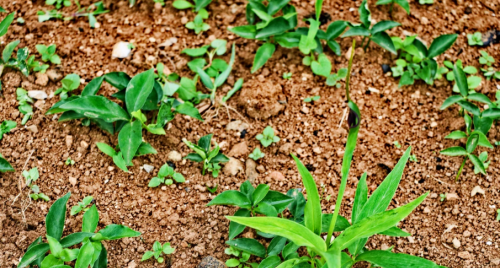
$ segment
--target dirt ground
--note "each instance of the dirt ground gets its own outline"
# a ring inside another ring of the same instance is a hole
[[[182,76],[192,75],[186,65],[188,58],[180,54],[182,49],[204,45],[217,38],[236,43],[236,64],[229,83],[241,77],[245,79],[243,89],[227,102],[243,116],[221,109],[217,116],[204,123],[179,115],[172,121],[166,136],[145,134],[145,140],[151,143],[159,154],[135,158],[129,174],[122,172],[96,146],[96,142],[117,143],[117,138],[92,125],[86,128],[77,121],[58,123],[56,117],[43,115],[60,97],[55,97],[36,103],[34,118],[27,123],[28,128],[20,126],[22,115],[17,111],[16,87],[54,92],[61,84],[50,80],[47,84],[33,75],[26,77],[12,70],[5,70],[2,79],[4,97],[0,99],[0,120],[16,120],[19,127],[0,140],[0,151],[17,171],[0,175],[0,267],[15,267],[28,245],[37,237],[45,233],[44,218],[52,201],[71,191],[70,207],[90,194],[96,199],[101,218],[99,228],[111,223],[124,224],[142,233],[142,237],[107,243],[109,267],[168,267],[151,261],[140,263],[142,253],[151,249],[154,241],[170,242],[176,249],[171,261],[172,267],[195,267],[204,256],[212,255],[224,261],[228,258],[224,253],[229,222],[223,216],[234,214],[234,209],[204,206],[215,196],[206,191],[206,186],[219,185],[219,190],[236,189],[246,178],[244,163],[251,151],[260,144],[254,137],[268,125],[273,126],[282,141],[262,150],[267,156],[257,162],[260,171],[254,183],[268,183],[273,190],[285,191],[304,187],[289,152],[297,154],[310,169],[319,184],[324,184],[328,195],[335,197],[340,183],[340,169],[347,132],[339,123],[346,107],[343,90],[325,86],[324,79],[313,76],[309,68],[302,65],[300,51],[279,48],[271,60],[257,73],[249,74],[257,42],[240,38],[230,33],[226,27],[245,24],[245,0],[215,1],[208,7],[210,30],[199,35],[186,29],[180,21],[194,17],[192,12],[174,10],[170,1],[161,9],[155,8],[153,1],[141,0],[131,9],[126,1],[104,1],[111,13],[96,17],[100,28],[91,29],[86,20],[38,22],[36,11],[48,10],[43,1],[1,1],[0,5],[10,12],[15,11],[26,20],[24,25],[13,23],[1,44],[18,39],[33,52],[36,44],[57,44],[57,52],[62,58],[62,64],[51,68],[63,75],[77,72],[87,83],[93,78],[112,71],[123,71],[133,75],[161,62]],[[361,129],[341,214],[349,218],[356,184],[362,173],[367,170],[369,187],[373,191],[410,145],[418,160],[408,164],[391,207],[407,203],[427,191],[432,194],[399,226],[413,235],[406,238],[375,237],[368,242],[368,248],[387,248],[395,245],[395,251],[421,256],[448,267],[500,267],[500,223],[494,219],[500,204],[499,149],[488,150],[491,161],[487,176],[474,174],[472,165],[468,162],[459,182],[454,179],[462,159],[441,156],[438,151],[457,143],[443,139],[450,131],[465,128],[454,107],[440,112],[439,107],[452,92],[452,85],[442,80],[430,87],[422,82],[400,89],[397,80],[382,72],[381,64],[392,64],[392,56],[373,43],[366,53],[358,49],[354,60],[352,82],[352,97],[362,112]],[[393,18],[403,25],[390,31],[391,35],[415,34],[428,43],[441,34],[458,33],[459,37],[454,46],[437,60],[463,60],[465,64],[478,67],[479,48],[467,46],[466,34],[500,28],[500,4],[491,1],[435,0],[435,5],[421,5],[415,0],[411,0],[411,16],[397,7]],[[241,160],[243,168],[236,177],[222,174],[217,178],[200,175],[200,165],[184,160],[175,163],[176,171],[186,176],[187,183],[151,189],[147,187],[149,181],[167,160],[169,152],[176,151],[185,156],[190,152],[180,139],[195,140],[211,132],[225,152]],[[259,98],[266,98],[272,86],[282,91],[270,97],[284,106],[279,114],[268,119],[253,119],[241,105],[244,92],[260,92]],[[40,169],[39,189],[51,198],[51,202],[34,201],[22,215],[20,201],[12,202],[20,190],[19,182],[23,167]],[[359,21],[357,9],[362,1],[325,1],[324,10],[335,20]],[[112,46],[119,41],[129,41],[137,46],[130,59],[111,59]],[[339,39],[344,56],[338,57],[330,53],[335,70],[348,66],[345,56],[352,38]],[[314,1],[292,0],[301,18],[314,11]],[[373,19],[378,21],[388,19],[387,7],[375,7],[375,1],[369,1]],[[493,98],[499,82],[483,80],[479,91]],[[234,119],[248,123],[246,135],[225,128]],[[81,216],[67,218],[65,234],[81,229]],[[490,142],[500,140],[499,127],[495,124],[489,134]],[[500,62],[499,44],[484,49]],[[332,212],[335,198],[322,202],[324,212]],[[321,94],[321,99],[313,104],[303,102],[302,98]],[[162,42],[175,36],[178,42],[168,47],[158,47]],[[457,198],[440,202],[441,193],[456,194]],[[115,92],[108,84],[99,92],[107,96]],[[149,174],[141,167],[146,163],[156,168]],[[63,165],[68,156],[77,162],[74,166]],[[292,80],[283,80],[284,72],[293,72]],[[471,196],[473,189],[479,186],[485,192]],[[227,85],[219,92],[220,96],[231,87]],[[392,144],[395,140],[403,146],[399,149]],[[88,5],[90,0],[83,0],[81,5]],[[254,236],[248,231],[244,236]]]

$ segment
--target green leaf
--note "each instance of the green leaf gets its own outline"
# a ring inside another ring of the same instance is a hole
[[[141,260],[141,262],[149,259],[152,257],[153,257],[154,253],[155,252],[150,251],[146,251],[143,256]]]
[[[235,58],[235,45],[233,42],[231,56],[229,64],[222,73],[218,76],[216,78],[214,84],[215,82],[215,87],[219,87],[222,86],[229,76],[232,70],[234,64]]]
[[[11,164],[5,159],[4,158],[0,156],[0,172],[13,172],[15,171]]]
[[[125,90],[131,79],[125,72],[111,72],[104,75],[104,77],[105,81],[111,85],[119,90]]]
[[[479,108],[477,106],[470,102],[463,100],[461,100],[457,102],[461,107],[470,112],[474,115],[476,116],[480,116],[481,112]]]
[[[392,53],[396,55],[397,55],[397,52],[392,40],[388,34],[384,32],[380,32],[373,35],[372,34],[371,40],[383,48]]]
[[[355,27],[350,27],[342,36],[342,38],[354,36],[370,36],[371,34],[371,32],[367,29],[363,27],[359,26],[353,26]]]
[[[236,266],[240,265],[240,261],[236,259],[231,259],[227,260],[225,264],[226,264],[227,267],[238,267]]]
[[[175,110],[175,112],[182,114],[187,115],[191,117],[199,120],[203,122],[204,121],[200,114],[198,109],[190,102],[187,102],[187,101],[174,108],[176,109]]]
[[[195,7],[189,2],[184,0],[175,0],[172,5],[174,8],[179,9],[186,9]]]
[[[442,35],[435,39],[433,41],[429,48],[427,56],[429,58],[433,58],[443,53],[453,45],[458,36],[457,34],[451,34],[447,35]]]
[[[407,13],[408,14],[410,14],[410,8],[409,4],[407,0],[394,0],[394,2],[401,6]]]
[[[287,208],[288,205],[294,200],[293,198],[282,193],[277,191],[269,191],[266,195],[262,201],[272,206],[276,209],[278,213],[280,213]]]
[[[263,200],[269,191],[269,185],[263,184],[259,184],[253,193],[252,196],[253,204],[254,206],[258,204]]]
[[[251,203],[247,196],[242,193],[238,191],[232,190],[227,190],[218,195],[211,201],[207,204],[207,206],[218,205],[226,205],[237,206],[243,208],[250,208],[252,204]]]
[[[6,45],[2,53],[2,58],[4,62],[8,62],[11,57],[12,54],[14,50],[20,42],[19,40],[15,40],[17,41],[13,41]]]
[[[127,87],[125,97],[126,101],[125,101],[128,112],[131,113],[140,110],[146,102],[149,95],[153,89],[154,83],[154,69],[150,69],[135,76],[131,79]]]
[[[64,227],[65,217],[66,219],[66,205],[68,200],[72,193],[67,193],[66,195],[56,200],[50,208],[45,221],[47,235],[52,237],[59,241],[61,238]]]
[[[345,218],[339,215],[335,223],[334,232],[339,232],[343,231],[350,226],[350,225],[349,221]],[[326,233],[329,231],[329,227],[331,223],[332,217],[333,219],[333,214],[322,214],[322,229],[321,233]]]
[[[319,21],[321,13],[322,6],[323,4],[323,0],[316,0],[315,3],[315,18],[318,22]]]
[[[275,217],[278,216],[278,213],[275,207],[265,202],[260,202],[255,208],[255,212],[271,217]]]
[[[327,56],[323,53],[321,53],[318,57],[317,61],[313,61],[311,64],[311,68],[313,72],[314,73],[321,76],[327,77],[330,75],[332,67],[331,63]]]
[[[136,154],[136,153],[142,142],[142,126],[140,121],[136,119],[136,121],[125,124],[119,133],[118,138],[118,143],[124,159],[126,163],[130,163],[133,158]]]
[[[327,29],[326,34],[326,40],[330,41],[331,40],[336,38],[346,29],[347,25],[347,24],[345,21],[339,20],[330,24]]]
[[[107,155],[111,157],[115,156],[117,154],[115,150],[112,147],[105,143],[97,142],[96,144],[99,150]]]
[[[259,264],[258,268],[274,268],[278,266],[281,262],[281,261],[280,257],[276,256],[270,256],[266,258]]]
[[[238,26],[230,28],[229,27],[229,31],[237,35],[246,39],[255,39],[256,37],[256,32],[257,30],[255,25],[245,25],[241,26]]]
[[[78,233],[73,233],[61,239],[60,242],[63,248],[67,248],[80,243],[86,238],[88,237],[92,237],[94,234],[95,233],[91,233],[77,232]]]
[[[82,232],[87,232],[91,233],[95,232],[96,229],[99,221],[99,214],[95,204],[91,207],[91,208],[84,213],[82,223]]]
[[[402,237],[407,237],[412,235],[408,233],[403,231],[399,228],[395,226],[391,228],[384,231],[378,234],[387,235],[385,236]]]
[[[460,156],[467,155],[467,151],[463,148],[458,146],[454,147],[447,148],[441,151],[440,153],[444,155],[451,156]]]
[[[28,249],[21,259],[17,267],[20,268],[26,267],[38,259],[44,256],[48,252],[50,248],[48,244],[44,243],[41,243],[43,244],[36,245]]]
[[[500,118],[500,108],[488,108],[482,112],[482,117],[485,118],[497,119]]]
[[[91,242],[89,241],[82,246],[78,255],[78,256],[77,260],[75,264],[75,268],[88,268],[88,266],[92,263],[92,259],[94,254],[94,248]]]
[[[444,102],[440,108],[440,110],[443,110],[456,103],[461,100],[463,100],[463,97],[459,95],[453,95],[449,97],[444,101]]]
[[[466,150],[469,154],[473,152],[476,148],[478,144],[479,136],[476,132],[475,134],[471,134],[467,140],[466,145]]]
[[[310,26],[307,35],[302,35],[300,38],[299,45],[299,49],[302,53],[307,55],[318,46],[315,38],[319,28],[319,21],[311,19],[309,19]]]
[[[374,265],[385,268],[398,268],[403,266],[407,268],[438,268],[443,267],[436,264],[431,261],[415,256],[399,253],[394,253],[383,250],[374,250],[370,251],[366,251],[358,256],[356,257],[356,261],[366,261]]]
[[[477,168],[482,174],[486,175],[486,173],[485,168],[483,163],[477,156],[472,154],[468,154],[468,157],[473,164],[474,164],[475,168]]]
[[[321,222],[322,213],[319,195],[314,179],[307,169],[302,163],[296,156],[292,155],[295,161],[300,175],[301,175],[303,183],[306,189],[308,198],[305,209],[305,225],[313,232],[319,235],[321,232],[321,228],[322,220]]]
[[[114,122],[120,120],[129,121],[130,117],[128,113],[122,108],[117,104],[113,102],[102,96],[85,96],[71,101],[60,106],[61,109],[67,110],[71,110],[90,118],[96,118],[104,120],[106,122]]]
[[[374,35],[380,32],[384,32],[385,31],[401,25],[400,23],[393,21],[384,20],[375,24],[371,29],[371,34]]]
[[[83,96],[96,95],[100,88],[103,82],[105,77],[103,76],[92,79],[87,85],[86,85],[81,94]]]
[[[266,249],[261,243],[254,239],[248,238],[240,238],[238,239],[226,241],[226,245],[227,244],[241,251],[243,251],[259,257],[264,258],[266,255]]]
[[[15,12],[13,12],[4,18],[0,24],[0,36],[2,36],[6,34],[8,30],[8,29],[14,18],[15,14]]]
[[[56,257],[59,257],[63,249],[61,245],[58,240],[48,235],[47,234],[47,239],[50,249],[52,255]]]
[[[274,15],[284,7],[291,1],[289,0],[270,0],[268,5],[267,8],[267,13],[272,16]]]
[[[157,154],[157,152],[150,144],[146,142],[142,142],[137,151],[137,154],[135,155],[140,156],[150,154]]]
[[[471,133],[471,137],[473,135],[478,135],[478,145],[481,146],[486,147],[492,149],[494,148],[491,144],[488,139],[484,133],[478,130],[476,130]]]
[[[368,199],[368,190],[366,181],[367,175],[365,171],[358,182],[357,188],[355,194],[353,206],[352,211],[352,222],[354,223],[358,222],[358,217],[362,210]]]
[[[488,104],[490,107],[494,105],[493,104],[491,100],[485,95],[480,93],[471,93],[473,94],[469,94],[467,97],[468,100],[476,101]]]
[[[365,28],[369,28],[371,24],[371,13],[368,6],[367,0],[363,0],[359,9],[360,19]]]
[[[94,268],[107,268],[108,262],[107,255],[107,251],[105,247],[103,245],[99,255],[96,261],[94,262],[93,267]]]
[[[289,21],[282,17],[278,17],[270,21],[266,27],[260,30],[256,33],[255,38],[260,39],[265,39],[272,36],[276,36],[280,35],[293,28],[294,27],[290,27]]]
[[[260,47],[258,48],[254,59],[253,64],[251,71],[251,73],[254,73],[264,65],[271,57],[275,51],[276,49],[275,45],[271,43],[265,43]]]
[[[305,246],[317,249],[321,251],[326,251],[326,245],[324,240],[304,226],[294,222],[293,221],[275,217],[243,217],[225,216],[230,220],[253,228],[265,233],[273,234],[287,238],[298,246]]]
[[[466,138],[467,136],[465,132],[461,131],[457,131],[459,130],[455,131],[454,131],[450,133],[450,134],[445,137],[447,139],[459,139]]]
[[[210,77],[203,69],[197,67],[196,72],[199,75],[200,79],[205,87],[211,90],[215,90],[214,85]]]
[[[115,240],[128,237],[136,237],[141,235],[141,233],[133,230],[128,227],[121,225],[111,224],[102,229],[95,235],[94,234],[93,241],[94,239],[97,235],[98,241],[105,240]]]
[[[280,251],[281,253],[283,249],[284,248],[287,241],[287,239],[283,237],[279,236],[275,236],[271,241],[267,249],[267,255],[270,256],[275,256],[279,255]]]
[[[245,228],[245,226],[237,223],[235,222],[230,222],[229,229],[229,240],[231,240],[235,238],[237,236],[242,233]],[[250,217],[251,215],[250,211],[248,209],[240,208],[239,211],[238,209],[234,215],[234,216],[245,217]]]
[[[59,266],[64,264],[63,260],[60,259],[52,254],[50,254],[44,258],[41,264],[41,268],[52,267]]]

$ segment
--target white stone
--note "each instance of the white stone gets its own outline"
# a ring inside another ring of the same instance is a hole
[[[149,173],[154,169],[154,166],[146,164],[144,164],[143,167],[146,172]]]
[[[112,58],[127,58],[131,53],[130,43],[121,41],[121,42],[116,43],[113,47],[112,56]]]
[[[39,100],[43,100],[47,98],[48,97],[47,93],[41,90],[32,90],[28,91],[28,96],[31,98]]]

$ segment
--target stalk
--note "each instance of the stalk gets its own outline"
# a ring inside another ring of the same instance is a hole
[[[348,74],[346,78],[346,95],[347,101],[351,101],[350,96],[350,89],[349,91],[351,73],[353,58],[355,53],[355,49],[356,43],[355,39],[353,39],[352,50],[349,61],[348,68]]]
[[[458,172],[456,177],[456,181],[458,181],[459,178],[466,162],[467,158],[465,156],[464,158]]]

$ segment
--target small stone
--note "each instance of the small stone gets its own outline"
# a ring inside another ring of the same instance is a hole
[[[458,253],[458,257],[462,258],[463,259],[471,259],[471,256],[469,252],[467,251],[463,251]]]
[[[384,74],[390,72],[391,70],[391,69],[390,65],[386,64],[382,64],[381,66]]]
[[[256,165],[255,161],[251,159],[247,159],[246,162],[246,168],[245,173],[248,180],[252,183],[253,183],[258,176],[256,169]]]
[[[171,151],[167,156],[167,159],[174,162],[178,162],[182,160],[182,156],[179,152],[175,151]]]
[[[237,144],[233,146],[233,147],[228,154],[229,156],[236,157],[245,156],[249,153],[248,146],[245,140],[242,142]]]
[[[349,47],[349,48],[345,55],[345,57],[349,62],[352,53],[353,51],[352,52],[352,47]]]
[[[229,131],[232,130],[236,131],[241,132],[244,130],[249,128],[249,124],[247,123],[245,123],[240,120],[236,120],[227,124],[226,129],[227,130]]]
[[[25,128],[34,133],[38,133],[38,129],[36,125],[32,125],[28,126]]]
[[[263,173],[266,171],[264,166],[262,165],[258,165],[260,166],[256,166],[258,167],[256,168],[258,172],[262,174]]]
[[[152,171],[153,171],[154,167],[154,166],[146,164],[144,164],[143,167],[146,172],[149,173]]]
[[[430,214],[431,213],[431,209],[429,207],[425,207],[423,212],[426,214]]]
[[[86,141],[82,140],[80,143],[80,147],[85,150],[87,149],[89,145]]]
[[[73,136],[69,135],[67,136],[66,137],[66,146],[69,148],[71,148],[73,141]]]
[[[420,20],[423,25],[427,25],[429,22],[429,20],[425,17],[421,17]]]
[[[28,91],[28,96],[31,98],[39,100],[43,100],[47,98],[48,97],[47,93],[41,90],[32,90]]]
[[[465,232],[464,230],[463,237],[470,237],[471,236],[471,232],[467,230]]]
[[[169,47],[176,43],[177,43],[178,39],[176,37],[172,37],[168,39],[164,42],[158,45],[158,47]]]
[[[129,263],[127,268],[136,268],[137,266],[137,265],[134,260]]]
[[[278,171],[274,171],[270,173],[269,178],[274,181],[284,181],[285,179],[284,175],[280,172]]]
[[[459,198],[459,196],[455,193],[449,193],[447,194],[446,195],[446,199],[447,201],[451,201],[458,200]]]
[[[161,187],[162,192],[163,191],[166,191],[167,189],[167,185],[166,187],[165,185]]]
[[[429,125],[432,127],[437,127],[438,125],[438,123],[434,121]]]
[[[188,22],[188,18],[186,17],[182,17],[181,20],[181,24],[183,24],[183,25],[187,23]]]
[[[162,8],[162,4],[158,2],[154,4],[154,8],[157,10],[161,10]]]
[[[208,257],[204,257],[200,263],[195,267],[197,268],[226,268],[227,266],[221,261],[211,256],[206,256]]]
[[[492,264],[496,265],[500,265],[500,258],[495,258],[497,259],[493,259],[489,260],[493,263]]]
[[[56,82],[60,81],[62,79],[62,75],[59,71],[52,69],[50,71],[49,69],[46,73],[48,77],[51,81]]]
[[[230,159],[225,165],[223,169],[224,174],[231,176],[234,176],[244,169],[243,164],[241,161],[232,157],[230,157]]]
[[[458,249],[461,245],[460,241],[456,238],[455,238],[452,240],[453,246],[455,249]]]
[[[121,42],[116,43],[113,47],[112,54],[112,58],[126,58],[129,56],[130,56],[132,49],[131,51],[130,43],[121,41]]]
[[[410,244],[411,243],[415,243],[415,238],[411,236],[407,237],[407,238]]]
[[[476,195],[477,194],[485,195],[485,191],[479,186],[476,186],[476,188],[475,186],[471,192],[471,195],[472,197]]]
[[[75,186],[77,182],[77,178],[73,177],[70,176],[69,178],[69,182],[74,186]]]
[[[280,145],[279,151],[284,154],[287,155],[288,155],[292,152],[293,146],[294,145],[290,143],[286,143],[281,146]]]
[[[49,79],[47,74],[46,73],[42,73],[38,72],[35,76],[36,76],[36,81],[34,82],[38,85],[42,86],[46,86],[48,83]]]

